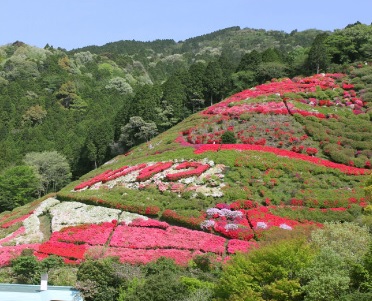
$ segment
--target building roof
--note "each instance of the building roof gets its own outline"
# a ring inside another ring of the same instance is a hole
[[[78,291],[72,287],[62,286],[48,286],[48,289],[45,291],[40,291],[40,285],[34,285],[12,284],[0,284],[0,300],[3,301],[61,301],[82,301]]]

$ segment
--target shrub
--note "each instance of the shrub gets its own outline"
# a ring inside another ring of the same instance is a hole
[[[236,139],[234,133],[230,131],[226,131],[221,135],[222,143],[223,144],[234,144],[236,143]]]
[[[40,265],[38,261],[35,256],[31,256],[27,255],[25,256],[21,256],[15,259],[11,262],[11,265],[16,276],[17,282],[20,283],[33,284],[37,284],[40,280]]]

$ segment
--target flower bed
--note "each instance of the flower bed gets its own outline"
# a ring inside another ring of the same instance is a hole
[[[266,230],[274,226],[287,230],[291,230],[300,224],[298,221],[287,219],[270,213],[268,208],[261,206],[262,207],[247,210],[246,213],[250,222],[252,225],[254,230],[259,230],[263,229]]]
[[[139,174],[136,179],[137,181],[141,182],[145,181],[149,179],[154,175],[165,170],[170,168],[173,164],[173,162],[159,162],[155,164],[147,167],[141,170]]]
[[[279,156],[288,157],[292,159],[297,159],[305,161],[310,162],[317,165],[322,166],[329,168],[333,168],[337,169],[346,174],[355,175],[360,175],[369,174],[372,172],[367,169],[358,168],[337,163],[332,162],[327,160],[290,151],[276,148],[272,147],[256,145],[236,144],[224,144],[220,145],[212,144],[213,145],[208,144],[202,145],[197,148],[193,153],[200,154],[209,151],[231,150],[246,151],[257,151],[268,152],[273,153]]]
[[[185,178],[195,176],[199,176],[211,167],[207,164],[203,164],[198,162],[184,162],[175,167],[176,170],[184,169],[188,169],[191,168],[191,170],[188,170],[181,172],[169,174],[166,175],[167,180],[172,181],[176,181],[182,178]]]
[[[224,166],[222,164],[214,165],[213,161],[204,160],[198,161],[190,161],[178,162],[176,159],[175,162],[161,162],[142,164],[131,167],[124,166],[119,172],[115,172],[111,178],[110,173],[105,172],[98,176],[75,187],[75,191],[82,191],[81,187],[94,189],[103,188],[110,189],[116,186],[123,186],[130,189],[142,189],[156,186],[162,192],[167,190],[177,193],[185,191],[195,190],[195,192],[200,192],[206,195],[211,195],[217,197],[222,196],[222,192],[219,186],[215,185],[215,181],[210,177],[214,175],[221,180]],[[186,179],[192,177],[196,177],[196,181],[187,181]],[[94,186],[85,185],[89,182],[95,182]],[[118,180],[117,175],[120,175],[125,172],[126,177],[120,176]],[[180,170],[185,169],[184,172]],[[81,189],[76,190],[77,187]],[[97,180],[92,180],[96,178]]]
[[[19,222],[23,222],[26,219],[31,216],[32,213],[28,213],[28,214],[22,216],[14,219],[2,224],[1,227],[4,228],[8,228],[15,224]]]
[[[11,260],[21,255],[22,251],[26,249],[37,250],[39,246],[39,244],[23,244],[25,245],[11,246],[4,246],[0,248],[0,266],[6,266],[10,265]]]
[[[15,231],[4,238],[2,239],[0,239],[0,246],[4,245],[4,244],[9,242],[20,235],[24,234],[25,232],[25,227],[23,226],[21,227]]]
[[[91,187],[92,186],[100,182],[105,183],[109,181],[111,181],[124,176],[135,171],[142,169],[146,167],[146,164],[138,164],[138,165],[130,167],[128,166],[124,166],[120,168],[113,171],[112,170],[108,170],[98,175],[87,181],[83,182],[75,187],[74,189],[75,191],[80,190]]]
[[[133,227],[147,227],[154,228],[167,229],[169,226],[169,224],[165,222],[157,221],[159,220],[149,219],[145,220],[141,218],[139,218],[132,221],[132,222],[128,224],[128,226]]]
[[[85,244],[80,245],[72,244],[74,243],[69,243],[54,241],[48,241],[39,245],[38,252],[50,255],[55,255],[67,258],[74,259],[84,259],[84,255],[87,250],[88,250],[89,246]]]
[[[113,220],[118,220],[121,210],[115,209],[96,206],[86,205],[80,202],[63,202],[50,208],[50,214],[52,218],[51,225],[52,223],[52,232],[58,231],[65,227],[70,226],[77,226],[81,224],[97,224],[106,222],[110,222]],[[138,218],[138,215],[135,215],[134,218]]]
[[[258,246],[257,242],[253,241],[246,241],[235,239],[230,239],[228,243],[227,250],[229,254],[234,254],[238,252],[247,252],[254,248],[258,247]]]
[[[115,226],[115,222],[106,222],[98,225],[96,224],[84,224],[79,226],[71,227],[67,227],[62,229],[58,232],[53,232],[49,242],[63,242],[77,244],[102,245],[106,243]]]
[[[130,227],[122,225],[119,225],[115,230],[110,243],[110,247],[120,247],[134,249],[164,249],[169,248],[187,250],[198,250],[206,252],[212,252],[220,254],[224,253],[224,245],[226,240],[224,238],[211,234],[199,231],[196,231],[174,226],[169,227],[165,230],[156,228],[149,228],[144,231],[143,229],[136,227]]]

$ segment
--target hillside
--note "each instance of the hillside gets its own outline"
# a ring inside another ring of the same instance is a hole
[[[15,166],[25,165],[25,157],[31,153],[58,151],[67,161],[71,170],[71,179],[76,179],[115,156],[149,139],[142,136],[126,141],[121,141],[122,129],[130,125],[130,117],[139,117],[152,128],[154,133],[161,133],[193,114],[236,93],[275,78],[293,77],[299,75],[306,76],[317,72],[348,73],[347,65],[370,61],[370,40],[372,26],[356,23],[336,32],[323,32],[311,29],[300,32],[295,30],[290,33],[233,27],[178,42],[172,40],[140,41],[119,41],[100,46],[90,46],[69,51],[47,45],[42,49],[17,41],[11,44],[0,46],[0,150],[0,176]],[[0,211],[14,209],[6,203],[0,193]],[[59,190],[64,185],[60,185],[54,189],[42,189],[41,195]],[[26,197],[25,203],[38,195],[34,194]],[[326,99],[333,95],[324,95],[320,98]]]
[[[132,68],[124,69],[107,55],[78,52],[69,55],[62,50],[33,48],[23,43],[5,46],[2,65],[6,94],[20,96],[22,110],[17,122],[6,117],[3,132],[4,163],[13,146],[17,148],[18,163],[29,150],[21,148],[36,132],[43,140],[33,139],[32,151],[61,148],[62,153],[69,153],[75,177],[67,186],[14,209],[0,213],[0,282],[38,282],[41,271],[49,271],[52,284],[76,286],[84,292],[86,300],[165,300],[216,300],[370,300],[372,272],[371,256],[372,138],[372,64],[358,59],[368,57],[367,51],[353,63],[328,66],[333,72],[291,77],[279,76],[269,80],[255,78],[255,84],[219,101],[223,88],[216,94],[204,89],[203,104],[196,108],[178,95],[187,81],[195,89],[192,73],[172,76],[162,84],[139,84],[130,96],[118,92],[124,87],[111,81],[115,76],[124,78]],[[239,30],[234,28],[197,39],[198,45],[214,41]],[[48,74],[35,74],[32,80],[21,72],[24,65]],[[8,109],[4,116],[9,117],[16,107],[8,96],[2,103]],[[113,140],[121,153],[108,160],[109,145]],[[171,112],[175,108],[189,112],[174,121]],[[35,63],[31,56],[41,56],[46,63]],[[257,57],[278,54],[272,49]],[[169,296],[163,292],[165,288],[179,294]],[[100,166],[80,177],[83,170],[89,170],[95,165]],[[166,107],[169,99],[182,100]],[[136,125],[140,117],[146,131]],[[156,110],[161,102],[167,112]],[[36,113],[26,109],[40,105]],[[141,82],[144,78],[137,74],[135,81]],[[274,66],[278,61],[259,64]],[[363,31],[371,27],[355,25]],[[253,72],[250,65],[243,73]],[[42,87],[38,95],[31,93]],[[336,34],[353,31],[349,28]],[[242,58],[241,65],[249,64]],[[169,48],[175,43],[167,41]]]
[[[25,248],[32,248],[40,259],[52,254],[64,257],[65,262],[79,263],[90,252],[103,256],[118,255],[123,262],[147,262],[164,255],[173,258],[182,265],[196,255],[211,252],[223,257],[241,250],[247,250],[266,237],[265,232],[273,228],[290,229],[332,221],[355,221],[361,218],[362,209],[368,204],[363,189],[371,171],[371,143],[370,101],[363,98],[365,91],[358,89],[358,84],[370,71],[370,66],[356,66],[349,74],[323,74],[302,78],[275,80],[238,93],[188,118],[176,126],[125,154],[116,157],[100,167],[67,186],[55,195],[49,196],[12,211],[0,214],[1,232],[1,264],[6,265]],[[234,141],[222,141],[227,132],[232,132]]]

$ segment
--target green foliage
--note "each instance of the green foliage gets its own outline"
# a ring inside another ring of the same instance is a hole
[[[204,93],[205,99],[210,100],[210,105],[214,105],[213,104],[216,100],[220,101],[221,99],[221,90],[224,80],[223,73],[220,65],[219,62],[217,62],[213,61],[208,64],[205,70],[203,81],[204,80],[203,86],[204,84]]]
[[[16,207],[23,205],[29,202],[36,196],[36,192],[40,184],[38,179],[34,171],[31,167],[27,166],[17,166],[6,169],[0,176],[0,211],[11,210]]]
[[[355,262],[359,262],[368,251],[372,240],[367,227],[362,227],[352,223],[325,223],[323,228],[313,232],[312,235],[312,242],[318,247],[322,249],[329,249],[342,258],[343,261],[348,263]]]
[[[230,131],[225,131],[221,136],[222,144],[235,144],[237,140],[235,137],[234,133]]]
[[[86,301],[93,301],[97,300],[108,301],[113,301],[117,299],[119,293],[118,290],[125,280],[116,270],[119,266],[119,263],[112,258],[106,258],[98,260],[93,260],[89,259],[83,262],[79,267],[77,274],[77,287]]]
[[[314,41],[310,49],[308,57],[307,64],[309,66],[310,70],[317,73],[318,74],[321,70],[323,71],[327,70],[327,68],[329,64],[329,56],[330,58],[328,47],[327,49],[326,42],[325,42],[328,36],[328,34],[326,33],[322,33],[317,36]]]
[[[225,266],[220,280],[216,288],[218,297],[222,300],[271,300],[271,298],[277,298],[274,300],[299,300],[302,293],[299,283],[299,272],[310,264],[314,254],[314,250],[305,241],[299,240],[284,240],[260,248],[252,251],[247,254],[239,254],[233,257],[231,261]]]
[[[39,194],[42,195],[46,194],[49,192],[55,192],[61,188],[65,185],[70,181],[71,177],[70,167],[65,157],[59,153],[55,151],[49,152],[43,151],[45,152],[33,152],[26,154],[24,161],[26,164],[34,169],[41,183],[41,187],[39,187]]]
[[[77,272],[77,268],[66,265],[63,266],[54,268],[48,272],[48,282],[50,285],[61,286],[73,286],[76,284],[77,278],[76,276]]]
[[[129,123],[122,127],[121,131],[121,135],[119,141],[123,146],[125,148],[129,148],[142,142],[149,141],[150,138],[154,137],[157,133],[157,128],[155,122],[145,122],[141,117],[137,116],[130,117]]]
[[[35,256],[19,256],[11,262],[11,265],[16,276],[17,280],[18,283],[35,284],[37,284],[40,280],[40,266],[39,262],[36,258]]]
[[[287,76],[287,67],[284,63],[273,61],[275,62],[265,62],[259,65],[257,71],[257,77],[258,81],[262,83],[272,79],[275,78],[282,78]]]
[[[118,300],[155,300],[159,301],[166,300],[180,300],[187,294],[186,285],[181,282],[180,276],[183,272],[173,261],[166,258],[160,258],[157,260],[142,267],[142,274],[130,279],[127,284],[123,285],[120,290]]]
[[[341,296],[347,296],[351,288],[358,291],[368,288],[371,285],[366,285],[370,280],[370,267],[369,263],[370,253],[370,248],[372,239],[367,227],[361,227],[351,223],[325,223],[323,228],[312,232],[311,239],[315,247],[319,249],[319,253],[314,259],[311,265],[302,271],[302,277],[304,282],[303,289],[305,296],[305,300],[341,300]]]
[[[344,260],[337,254],[330,250],[322,249],[319,255],[314,260],[310,267],[303,270],[303,277],[307,283],[303,287],[305,294],[305,300],[308,301],[335,301],[340,299],[340,297],[346,293],[349,287],[350,279],[347,270],[344,269]]]
[[[31,254],[25,250],[22,255],[16,258],[11,261],[11,266],[16,279],[17,283],[36,284],[40,283],[40,278],[42,273],[46,273],[51,274],[51,278],[49,282],[52,284],[63,283],[71,283],[71,278],[74,279],[74,277],[65,272],[67,268],[62,268],[63,264],[63,259],[59,257],[53,255],[46,258],[41,261],[39,261],[36,257]],[[68,277],[61,281],[61,275],[57,275],[60,272]]]

